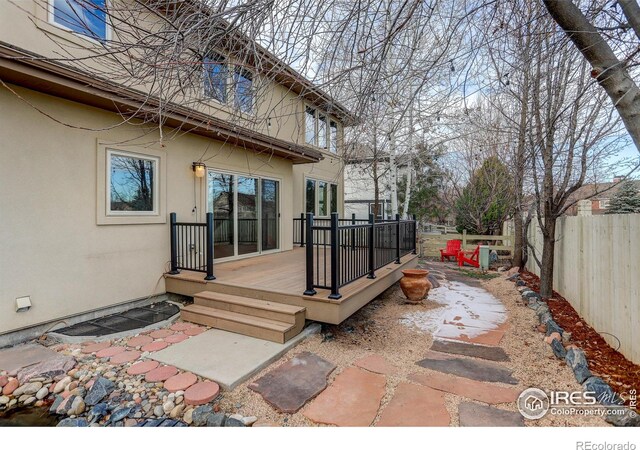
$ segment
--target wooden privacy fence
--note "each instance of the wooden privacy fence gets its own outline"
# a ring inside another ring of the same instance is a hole
[[[498,251],[499,259],[511,259],[514,252],[513,246],[514,242],[513,236],[509,235],[477,235],[467,234],[465,229],[462,234],[455,233],[439,234],[422,232],[420,235],[420,254],[424,257],[440,257],[440,249],[445,248],[448,240],[462,240],[462,249],[473,251],[478,244],[486,244],[493,250]]]
[[[556,240],[554,258],[554,273],[553,288],[567,299],[580,316],[590,325],[614,348],[618,348],[621,353],[636,364],[640,363],[640,213],[639,214],[607,215],[564,217],[558,220],[556,228]],[[543,240],[541,232],[534,219],[528,233],[529,242],[535,247],[537,256],[541,257]],[[531,255],[527,263],[527,269],[539,276],[540,271]]]

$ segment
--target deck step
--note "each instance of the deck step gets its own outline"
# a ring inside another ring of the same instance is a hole
[[[278,321],[296,325],[304,325],[306,308],[297,306],[288,305],[275,302],[261,300],[216,292],[204,291],[194,295],[194,303],[197,305],[205,306],[217,309],[259,317]]]
[[[181,312],[181,317],[183,320],[224,330],[279,343],[283,343],[300,333],[304,325],[304,320],[301,325],[255,316],[196,304],[192,304],[183,308]]]

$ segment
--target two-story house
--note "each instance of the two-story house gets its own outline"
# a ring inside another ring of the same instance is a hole
[[[237,56],[247,44],[240,35],[234,45],[222,45],[208,50],[195,80],[183,89],[191,91],[188,102],[176,96],[167,108],[157,106],[166,100],[144,82],[137,86],[112,80],[106,70],[103,77],[87,54],[102,51],[119,38],[105,14],[106,0],[22,0],[0,4],[0,336],[24,329],[45,329],[64,319],[67,324],[86,316],[106,314],[115,307],[168,292],[191,295],[203,285],[185,287],[166,275],[174,265],[189,269],[186,259],[212,256],[217,267],[251,257],[292,253],[294,220],[307,211],[324,218],[344,210],[341,158],[343,129],[356,121],[350,112],[272,54],[254,43],[251,48],[261,59],[255,68]],[[170,225],[170,212],[182,223],[205,224],[207,213],[213,213],[213,251],[208,251],[195,226],[179,257],[175,256],[177,228]],[[16,300],[26,298],[32,308],[17,313]],[[138,23],[133,17],[135,27],[150,26],[148,17]],[[290,302],[305,305],[302,296]],[[307,318],[326,317],[312,312]],[[278,262],[266,264],[277,270]],[[226,280],[220,275],[213,284]]]

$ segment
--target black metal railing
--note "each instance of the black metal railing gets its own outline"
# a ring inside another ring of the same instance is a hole
[[[315,219],[309,212],[304,218],[294,219],[294,243],[306,247],[306,286],[305,295],[316,295],[316,288],[332,290],[328,298],[341,299],[340,288],[364,276],[375,278],[375,270],[393,262],[400,264],[402,257],[409,253],[416,253],[416,245],[417,231],[416,220],[401,220],[398,214],[395,220],[376,223],[372,214],[368,220],[346,219],[339,219],[338,214],[333,212],[331,219]]]
[[[182,222],[177,222],[177,217],[176,213],[170,213],[171,262],[170,274],[178,274],[180,270],[187,270],[207,273],[204,280],[211,280],[215,279],[213,272],[214,246],[214,224],[213,213],[207,213],[205,223]]]

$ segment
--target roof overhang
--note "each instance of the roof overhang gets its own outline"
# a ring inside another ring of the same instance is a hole
[[[81,71],[56,62],[48,61],[41,56],[0,41],[0,80],[40,92],[120,114],[125,117],[147,120],[154,117],[160,103],[159,99],[147,95],[143,92],[91,77]],[[265,135],[181,105],[171,103],[163,106],[163,119],[164,125],[187,132],[208,137],[259,153],[278,156],[290,160],[295,164],[300,164],[317,162],[324,158],[320,151]]]

